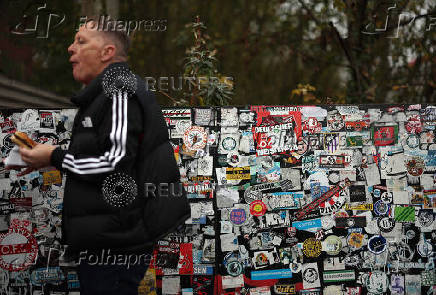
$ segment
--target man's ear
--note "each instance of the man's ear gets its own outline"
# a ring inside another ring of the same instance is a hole
[[[116,49],[115,45],[111,44],[108,44],[104,46],[102,50],[101,59],[102,62],[106,62],[112,59],[113,59],[116,54]]]

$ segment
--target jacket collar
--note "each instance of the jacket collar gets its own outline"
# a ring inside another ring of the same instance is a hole
[[[130,68],[126,62],[117,62],[109,64],[96,78],[95,78],[84,88],[75,95],[71,97],[70,101],[76,105],[76,106],[81,107],[85,107],[91,103],[94,99],[96,97],[103,91],[102,86],[102,81],[105,73],[111,69],[116,66],[120,66],[125,67],[128,69]]]

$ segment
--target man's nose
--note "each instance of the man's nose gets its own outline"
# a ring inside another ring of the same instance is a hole
[[[75,47],[74,48],[74,43],[72,43],[68,48],[67,50],[70,55],[73,55]]]

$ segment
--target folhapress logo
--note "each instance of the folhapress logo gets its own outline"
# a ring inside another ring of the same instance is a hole
[[[30,36],[38,38],[48,38],[50,33],[51,32],[65,22],[65,14],[56,10],[48,8],[46,3],[31,3],[24,9],[22,18],[17,24],[10,29],[11,34],[18,35],[23,35]]]

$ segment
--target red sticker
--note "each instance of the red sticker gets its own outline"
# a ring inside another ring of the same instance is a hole
[[[251,215],[256,216],[263,216],[265,213],[267,209],[266,205],[260,200],[256,200],[250,203],[250,211]]]
[[[0,267],[6,270],[13,271],[18,271],[25,270],[33,264],[37,256],[38,250],[38,245],[36,240],[32,234],[26,229],[22,227],[10,227],[8,232],[0,235]]]

